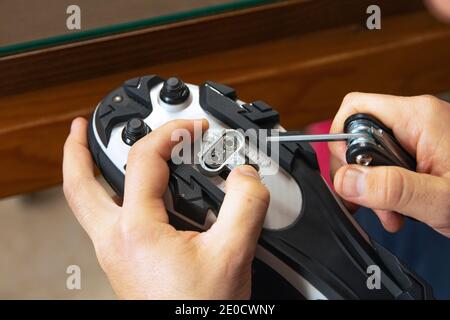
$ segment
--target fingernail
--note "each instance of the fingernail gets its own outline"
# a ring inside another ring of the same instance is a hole
[[[260,180],[260,177],[257,171],[252,167],[248,165],[241,165],[243,166],[239,166],[237,169],[241,174],[255,178],[259,180]]]
[[[349,168],[345,171],[342,183],[342,192],[343,196],[350,197],[356,197],[360,196],[364,193],[365,181],[365,175],[364,171],[358,169],[351,167],[353,168]]]

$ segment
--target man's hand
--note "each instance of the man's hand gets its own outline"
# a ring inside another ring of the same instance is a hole
[[[345,97],[332,125],[330,133],[337,133],[342,132],[345,119],[354,113],[367,113],[376,117],[393,130],[395,136],[406,150],[417,158],[417,173],[398,167],[365,167],[357,165],[345,165],[345,143],[329,143],[330,150],[342,166],[336,172],[334,178],[335,189],[343,198],[349,202],[374,209],[386,230],[393,232],[397,231],[401,228],[403,221],[403,215],[415,218],[427,224],[439,232],[450,238],[450,104],[431,96],[403,97],[376,94],[352,93]]]
[[[193,135],[194,121],[186,120],[173,121],[157,129],[133,145],[128,158],[124,200],[121,206],[117,205],[94,177],[92,160],[87,145],[87,122],[81,118],[74,120],[64,148],[64,192],[71,208],[93,242],[100,264],[107,275],[115,291],[120,298],[135,299],[245,299],[250,297],[251,285],[251,266],[257,242],[269,203],[269,192],[261,182],[257,173],[251,166],[242,166],[232,171],[226,182],[226,196],[215,224],[207,232],[178,231],[169,224],[163,197],[168,185],[169,171],[167,164],[173,147],[177,142],[170,141],[172,132],[181,128],[189,130]],[[203,131],[207,128],[207,121],[202,122]]]

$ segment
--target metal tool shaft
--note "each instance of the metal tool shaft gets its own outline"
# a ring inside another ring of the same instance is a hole
[[[306,135],[297,135],[299,134],[294,135],[272,136],[268,137],[267,140],[269,142],[273,141],[280,142],[316,142],[339,141],[343,141],[347,140],[360,138],[367,137],[367,133],[343,133],[341,134],[328,134]]]

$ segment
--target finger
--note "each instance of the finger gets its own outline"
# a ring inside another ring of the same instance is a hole
[[[340,168],[345,165],[346,165],[346,162],[343,162],[335,156],[331,155],[330,158],[330,177],[332,182],[334,179],[334,177],[339,168]]]
[[[337,172],[334,181],[335,189],[341,196],[347,200],[370,208],[394,211],[417,219],[435,227],[439,224],[443,223],[447,223],[450,216],[450,187],[448,182],[443,178],[425,174],[413,172],[399,167],[366,167],[355,165],[341,167]]]
[[[330,159],[330,175],[331,181],[334,181],[334,178],[335,174],[339,168],[347,164],[342,163],[340,160],[333,156],[331,156]],[[358,210],[359,206],[346,200],[339,197],[342,202],[351,214],[353,214]],[[333,185],[329,187],[334,190],[334,185]]]
[[[362,93],[355,92],[347,94],[342,103],[339,110],[334,119],[329,133],[338,133],[343,132],[344,121],[350,116],[357,113],[365,113],[373,115],[386,125],[387,127],[392,129],[395,136],[408,152],[415,154],[417,144],[424,125],[420,118],[415,111],[417,107],[427,103],[426,98],[420,96],[416,97],[402,97],[389,95]],[[341,160],[345,162],[346,142],[339,142],[329,143],[330,151]]]
[[[176,120],[168,123],[160,127],[133,145],[130,151],[128,158],[127,169],[125,181],[124,206],[131,208],[127,215],[136,219],[149,219],[161,222],[168,222],[168,219],[164,204],[163,197],[168,185],[169,171],[167,162],[170,158],[172,149],[179,141],[172,141],[172,134],[177,133],[182,133],[184,138],[189,139],[189,146],[193,137],[200,138],[203,131],[207,129],[209,123],[205,120]]]
[[[384,228],[389,232],[393,233],[397,232],[401,229],[404,224],[404,216],[398,213],[389,210],[385,210],[375,209],[374,211],[378,217]]]
[[[336,168],[337,167],[330,167],[331,171],[331,177],[333,178],[336,171],[337,170],[333,170],[336,169],[345,164],[347,164],[346,157],[347,146],[346,142],[340,141],[336,141],[332,142],[328,142],[328,146],[331,154],[331,159],[336,159],[335,161],[340,164],[340,166]],[[331,164],[333,165],[333,161]],[[343,131],[342,129],[341,132]],[[336,164],[335,162],[334,165]]]
[[[70,133],[64,145],[63,170],[63,189],[69,205],[82,226],[92,238],[98,230],[112,222],[117,216],[116,209],[118,208],[106,191],[95,178],[92,158],[88,148],[87,139],[87,121],[82,118],[76,118],[72,123]]]
[[[270,199],[270,195],[268,189],[263,185],[257,172],[252,166],[240,166],[232,171],[228,177],[226,183],[226,194],[216,222],[207,233],[214,238],[213,242],[220,248],[227,248],[230,250],[223,250],[233,255],[237,253],[243,257],[252,258],[255,250],[257,241],[265,218]]]

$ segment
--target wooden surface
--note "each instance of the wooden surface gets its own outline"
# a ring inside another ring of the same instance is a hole
[[[0,95],[8,95],[59,83],[92,78],[137,68],[142,68],[204,55],[273,40],[288,36],[306,34],[311,32],[344,25],[355,24],[365,25],[366,9],[370,4],[379,3],[382,8],[383,19],[398,12],[404,14],[423,9],[422,0],[338,0],[288,0],[204,17],[95,39],[87,41],[73,43],[0,58]]]
[[[24,92],[19,94],[0,97],[0,197],[35,190],[58,183],[61,179],[62,146],[68,132],[70,121],[77,115],[88,116],[106,93],[127,79],[138,75],[156,73],[166,77],[176,74],[188,82],[199,83],[207,79],[225,83],[235,87],[241,99],[247,101],[263,99],[280,111],[283,125],[291,129],[297,129],[313,121],[332,117],[336,111],[342,98],[347,92],[356,90],[408,95],[446,91],[450,88],[450,66],[447,61],[450,54],[450,28],[441,24],[424,12],[418,12],[383,19],[382,31],[370,31],[358,25],[293,36],[202,56],[188,58],[174,62],[110,73],[100,77],[76,81]]]

